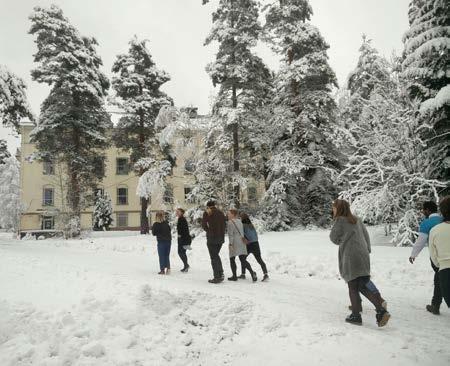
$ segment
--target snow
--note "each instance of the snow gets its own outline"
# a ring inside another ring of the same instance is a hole
[[[360,365],[362,361],[364,365],[447,365],[450,361],[448,349],[448,327],[450,312],[444,308],[439,318],[423,311],[432,293],[432,272],[426,252],[422,254],[413,266],[408,263],[410,248],[374,246],[372,256],[373,279],[387,300],[392,319],[384,329],[375,326],[375,313],[364,300],[363,327],[350,326],[344,322],[349,302],[345,283],[339,279],[337,268],[337,248],[328,241],[328,230],[262,234],[260,238],[264,258],[269,268],[271,279],[269,283],[253,283],[249,280],[213,285],[206,283],[211,271],[204,236],[195,238],[190,256],[191,271],[187,274],[180,273],[181,263],[173,247],[171,257],[173,273],[169,276],[157,276],[158,264],[155,239],[149,236],[138,236],[133,233],[97,233],[80,240],[49,239],[40,241],[16,241],[8,234],[0,232],[0,365],[174,365]],[[379,228],[371,233],[374,243],[387,242]],[[230,275],[226,244],[221,253],[226,274]],[[251,263],[261,277],[261,270],[252,258]]]

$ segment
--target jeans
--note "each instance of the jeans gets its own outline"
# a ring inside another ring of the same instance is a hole
[[[349,294],[350,299],[353,313],[360,313],[362,310],[360,293],[364,295],[375,307],[377,311],[382,309],[382,301],[381,297],[379,293],[374,293],[368,289],[367,285],[370,280],[369,276],[360,277],[348,282]],[[375,285],[372,283],[374,287]]]
[[[441,292],[441,293],[448,307],[450,308],[450,268],[449,268],[439,271],[440,288]]]
[[[214,276],[215,279],[218,279],[223,278],[224,274],[223,268],[220,256],[219,254],[222,247],[223,243],[219,244],[215,242],[211,241],[207,241],[207,246],[209,253]]]
[[[247,255],[240,255],[239,258],[242,268],[248,269],[251,274],[253,273],[253,271],[250,265],[246,259]],[[235,262],[236,257],[231,257],[230,260],[230,264],[233,276],[234,277],[238,276],[237,275],[237,271],[236,260]]]
[[[171,241],[167,240],[158,240],[157,243],[158,256],[159,256],[160,269],[162,272],[165,268],[170,269],[170,259]]]
[[[434,276],[434,286],[433,295],[432,299],[431,304],[438,308],[439,308],[442,302],[442,297],[440,281],[439,274],[439,268],[434,265],[432,261],[431,260],[431,265],[435,273]]]

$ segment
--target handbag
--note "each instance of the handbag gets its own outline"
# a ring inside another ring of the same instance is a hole
[[[240,236],[241,234],[241,239],[245,245],[251,244],[250,243],[250,241],[244,236],[246,235],[242,235],[237,226],[233,220],[231,220],[231,221],[235,227],[237,231],[239,234]]]

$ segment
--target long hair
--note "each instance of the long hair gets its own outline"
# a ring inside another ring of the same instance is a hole
[[[165,212],[163,211],[158,211],[157,210],[156,215],[155,219],[157,223],[158,222],[161,223],[165,221]]]
[[[250,219],[249,215],[243,212],[240,215],[242,223],[250,226],[251,229],[255,229]]]
[[[340,199],[336,199],[333,203],[333,206],[336,210],[336,214],[334,215],[334,219],[338,218],[339,217],[346,217],[348,221],[352,224],[356,224],[357,220],[356,216],[353,215],[350,208],[350,204],[345,200]]]

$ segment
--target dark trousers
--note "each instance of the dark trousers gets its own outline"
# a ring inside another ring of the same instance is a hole
[[[186,268],[188,267],[188,259],[186,254],[186,250],[182,247],[186,244],[178,244],[178,254],[183,263],[185,269]]]
[[[382,309],[382,300],[379,292],[375,293],[369,290],[366,285],[370,280],[369,276],[360,277],[348,282],[349,294],[351,304],[353,313],[360,313],[362,310],[361,304],[362,302],[360,295],[360,293],[364,295],[375,307],[377,311]]]
[[[240,254],[239,259],[241,263],[241,267],[245,269],[249,270],[250,273],[253,273],[251,266],[246,259],[247,255],[241,255]],[[234,277],[238,276],[237,275],[237,269],[236,260],[235,262],[236,257],[231,257],[230,260],[230,264],[233,276]]]
[[[160,269],[162,272],[165,268],[170,269],[170,259],[171,241],[163,240],[158,240],[157,245],[158,255],[159,257]]]
[[[214,278],[218,279],[223,277],[223,273],[224,273],[222,264],[221,259],[219,254],[223,244],[219,244],[212,242],[208,241],[207,246],[209,253],[211,261],[211,263],[214,275]]]
[[[431,265],[435,273],[434,276],[434,286],[433,295],[432,299],[431,304],[438,308],[439,308],[442,302],[442,296],[441,289],[439,272],[439,268],[435,266],[433,262],[430,260],[431,261]]]
[[[249,255],[252,254],[261,267],[264,275],[268,273],[266,265],[261,256],[261,250],[260,252],[259,242],[254,242],[247,245],[247,248]],[[242,274],[245,274],[246,269],[243,263],[241,261],[241,268]]]
[[[441,293],[448,307],[450,308],[450,268],[449,268],[439,271],[440,288],[441,292]]]

